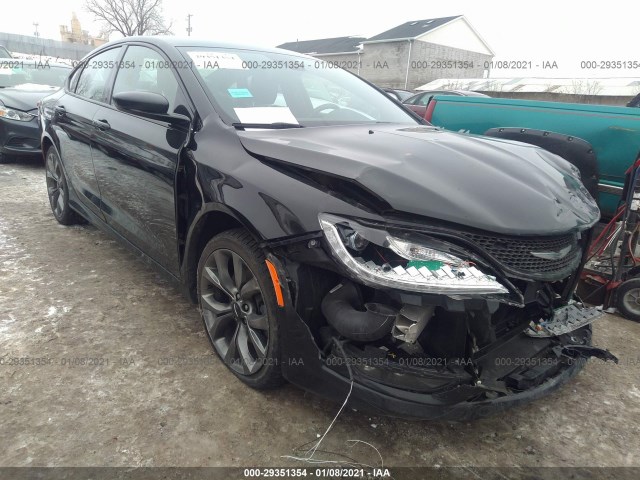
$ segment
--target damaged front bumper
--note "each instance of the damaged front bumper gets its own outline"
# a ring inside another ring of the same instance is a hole
[[[532,337],[523,329],[505,336],[500,343],[487,350],[478,350],[472,358],[418,357],[383,347],[336,338],[323,340],[313,333],[310,327],[296,310],[294,300],[301,293],[294,288],[283,288],[284,305],[280,310],[279,321],[282,338],[282,363],[284,376],[292,383],[325,398],[341,403],[350,392],[348,405],[352,408],[376,414],[435,420],[469,420],[495,414],[507,408],[514,407],[547,395],[568,381],[582,369],[588,357],[595,356],[604,360],[618,361],[611,353],[591,345],[591,325],[586,323],[567,333],[558,336]],[[280,279],[290,279],[289,272],[284,268],[285,260],[269,255]],[[584,307],[574,306],[582,312]],[[598,317],[591,315],[591,322]]]

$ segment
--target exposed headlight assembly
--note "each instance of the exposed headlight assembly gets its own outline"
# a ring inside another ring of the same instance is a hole
[[[319,217],[319,222],[335,258],[348,269],[355,278],[371,286],[392,288],[425,293],[453,295],[490,295],[509,294],[508,289],[496,280],[496,278],[481,271],[471,262],[452,254],[435,248],[431,245],[424,245],[394,236],[385,231],[364,226],[352,220],[322,213]]]
[[[26,122],[30,121],[35,117],[32,114],[0,105],[0,118],[4,118],[12,120],[22,121]]]

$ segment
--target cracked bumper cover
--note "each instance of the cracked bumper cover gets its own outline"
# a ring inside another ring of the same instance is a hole
[[[476,391],[478,395],[494,388],[489,383],[457,385],[431,393],[420,392],[417,386],[412,387],[409,377],[409,388],[398,388],[377,380],[376,375],[369,375],[361,368],[353,368],[354,383],[348,406],[375,414],[435,420],[468,420],[492,415],[509,408],[529,402],[547,395],[566,383],[581,370],[588,356],[598,356],[603,359],[616,359],[610,353],[590,346],[591,325],[583,325],[572,333],[589,337],[588,349],[574,349],[570,347],[553,350],[549,338],[532,338],[523,332],[502,345],[494,354],[478,361],[488,369],[499,368],[494,358],[510,358],[514,351],[521,351],[523,341],[532,346],[531,352],[554,352],[559,360],[558,367],[540,383],[520,392],[481,401],[465,401]],[[283,288],[284,305],[279,316],[282,334],[281,338],[283,374],[292,383],[328,399],[342,403],[349,392],[350,380],[346,370],[341,372],[329,366],[308,327],[294,309],[289,289]],[[456,371],[434,374],[433,378],[445,384],[456,379]],[[274,264],[280,278],[288,278],[282,264],[272,254],[268,259]],[[389,369],[383,368],[376,371],[388,375]]]

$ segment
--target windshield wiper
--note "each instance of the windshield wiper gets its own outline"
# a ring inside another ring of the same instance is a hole
[[[278,129],[297,128],[304,128],[304,126],[299,124],[289,123],[284,122],[264,123],[244,123],[239,122],[235,123],[232,123],[232,126],[239,129],[254,128]]]

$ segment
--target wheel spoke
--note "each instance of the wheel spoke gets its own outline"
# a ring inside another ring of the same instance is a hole
[[[57,182],[59,181],[59,177],[56,173],[55,158],[52,154],[47,157],[47,164],[46,173],[47,177]]]
[[[51,195],[50,200],[51,205],[54,211],[56,211],[58,208],[57,203],[58,205],[58,199],[60,195],[60,193],[59,189],[56,189],[54,193]]]
[[[244,282],[244,274],[245,268],[244,263],[240,257],[240,256],[235,253],[232,253],[233,264],[234,274],[234,282],[236,289],[240,289]]]
[[[56,210],[59,210],[61,214],[64,210],[65,206],[63,191],[59,188],[58,195],[58,196],[56,204]]]
[[[205,266],[203,274],[206,280],[221,290],[227,295],[233,299],[233,294],[227,289],[223,286],[218,276],[215,271],[211,268]]]
[[[58,182],[58,178],[52,170],[51,170],[49,166],[48,167],[46,171],[46,176],[47,178],[52,180],[57,183]]]
[[[247,322],[249,326],[253,329],[268,331],[268,322],[266,314],[253,314],[247,317]]]
[[[204,316],[207,329],[212,341],[216,342],[219,339],[223,338],[230,324],[236,324],[233,314],[229,313],[217,316],[213,315],[206,315]]]
[[[247,373],[254,373],[259,366],[251,354],[249,348],[249,330],[244,324],[240,324],[237,337],[237,346],[239,354],[239,358],[241,362],[243,370]]]
[[[237,289],[235,288],[234,283],[230,276],[229,266],[230,254],[221,250],[216,250],[213,254],[216,265],[217,275],[219,282],[219,286],[231,296],[233,297]]]
[[[238,336],[240,328],[240,325],[238,324],[234,333],[230,341],[226,352],[224,358],[225,363],[231,367],[237,367],[238,353]]]
[[[253,277],[243,285],[240,291],[240,295],[243,300],[247,300],[255,295],[260,292],[260,288],[255,277]]]
[[[213,293],[206,293],[201,296],[201,302],[202,308],[210,311],[216,315],[220,315],[231,312],[231,304],[227,304],[220,302],[216,300]]]
[[[248,329],[249,337],[254,347],[260,358],[265,358],[266,354],[268,342],[265,338],[264,341],[259,333],[250,328]]]

